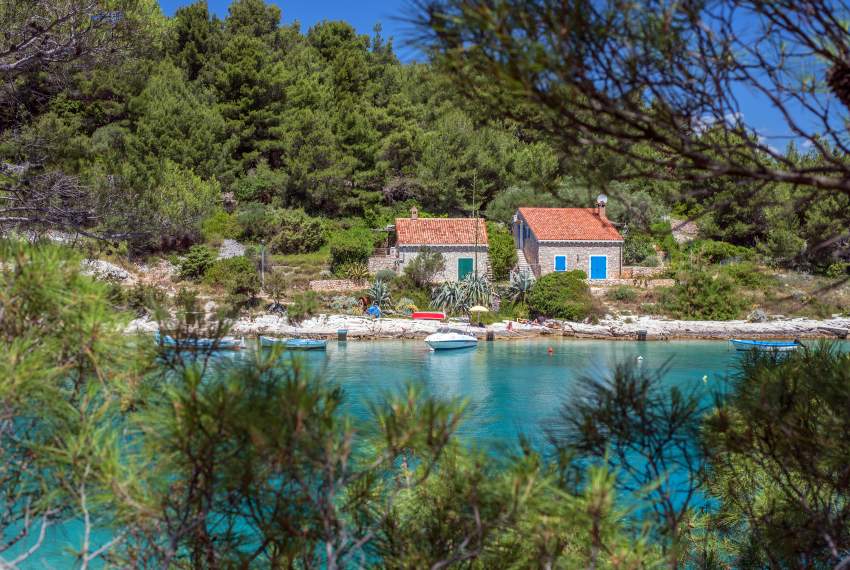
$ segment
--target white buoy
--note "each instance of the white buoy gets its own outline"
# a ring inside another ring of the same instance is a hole
[[[707,374],[702,377],[703,382],[707,384],[709,378]]]

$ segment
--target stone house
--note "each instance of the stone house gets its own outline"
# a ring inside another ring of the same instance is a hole
[[[520,270],[529,270],[537,277],[553,272],[562,271],[583,270],[591,280],[617,279],[621,278],[624,239],[605,214],[606,199],[601,195],[599,202],[595,208],[554,208],[520,207],[514,216],[513,233],[518,255]]]
[[[461,218],[419,218],[415,207],[408,218],[396,218],[392,232],[394,245],[385,252],[386,257],[392,260],[393,268],[400,273],[424,248],[438,252],[445,258],[445,271],[436,277],[438,281],[456,281],[477,272],[482,275],[489,275],[490,271],[487,229],[485,221],[481,219]],[[380,266],[380,260],[370,260],[370,268]]]

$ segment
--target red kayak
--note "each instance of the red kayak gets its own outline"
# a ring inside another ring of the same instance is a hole
[[[416,320],[446,320],[446,314],[442,312],[412,312],[412,318]]]

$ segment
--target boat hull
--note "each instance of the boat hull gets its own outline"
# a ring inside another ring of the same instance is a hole
[[[163,335],[155,334],[155,340],[161,347],[178,350],[188,350],[208,351],[241,350],[244,346],[241,340],[227,337],[219,339],[195,338],[189,338],[177,340],[169,335]]]
[[[327,340],[297,339],[290,339],[285,342],[285,345],[288,350],[325,350],[327,345]]]
[[[474,341],[426,341],[430,348],[434,350],[452,350],[477,347],[478,342]]]
[[[446,314],[442,312],[415,312],[410,316],[415,320],[434,320],[441,321],[446,319]]]
[[[764,341],[748,340],[732,339],[730,341],[737,351],[749,351],[754,350],[766,352],[789,352],[797,350],[801,345],[795,341]]]

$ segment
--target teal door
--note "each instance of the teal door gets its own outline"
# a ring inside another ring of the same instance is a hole
[[[590,256],[590,279],[607,279],[607,256]]]
[[[458,261],[458,280],[462,280],[473,272],[473,258],[459,258]]]

